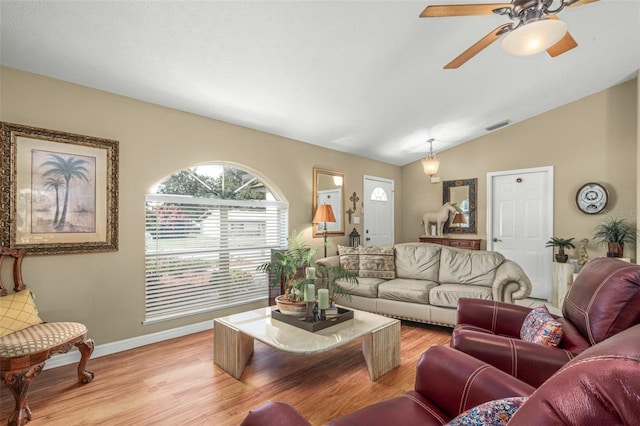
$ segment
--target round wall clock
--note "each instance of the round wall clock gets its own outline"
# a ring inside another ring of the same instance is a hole
[[[605,187],[597,183],[587,183],[579,189],[576,195],[576,202],[579,209],[585,213],[590,214],[595,214],[601,212],[606,207],[609,198],[608,193]]]

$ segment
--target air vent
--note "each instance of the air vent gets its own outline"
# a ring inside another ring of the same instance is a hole
[[[509,123],[510,125],[510,119],[509,121],[508,119],[501,122],[495,124],[486,128],[487,131],[491,131],[490,132],[500,128],[508,125]]]

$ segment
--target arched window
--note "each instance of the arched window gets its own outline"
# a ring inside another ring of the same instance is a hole
[[[264,273],[255,272],[257,266],[270,260],[271,249],[286,246],[288,226],[288,204],[279,201],[259,177],[240,168],[226,165],[210,165],[193,167],[174,173],[155,186],[146,196],[145,253],[145,280],[146,284],[145,305],[145,324],[262,300],[268,298],[268,280]]]

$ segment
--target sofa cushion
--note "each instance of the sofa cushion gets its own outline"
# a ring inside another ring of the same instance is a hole
[[[470,409],[461,414],[449,422],[446,426],[479,425],[492,425],[490,426],[506,425],[519,408],[525,403],[528,397],[510,397],[486,402]]]
[[[548,346],[557,347],[562,337],[562,324],[553,318],[545,305],[541,305],[532,310],[525,319],[521,328],[520,334],[521,340]]]
[[[458,303],[458,300],[463,297],[492,300],[492,291],[490,287],[459,284],[440,284],[430,290],[429,299],[431,305],[443,307],[456,308]]]
[[[338,245],[338,249],[340,265],[342,268],[348,271],[353,275],[357,276],[359,272],[359,248],[357,247],[344,246]]]
[[[395,261],[394,246],[388,246],[374,247],[372,246],[359,246],[359,277],[368,278],[378,278],[391,279],[395,278]]]
[[[396,278],[392,280],[381,283],[378,287],[378,298],[416,303],[429,304],[429,293],[432,288],[439,284],[431,281]]]
[[[574,325],[589,341],[592,345],[600,342],[640,322],[640,265],[631,264],[614,258],[596,258],[585,264],[576,278],[562,306],[562,316]]]
[[[378,297],[378,286],[387,281],[380,278],[364,278],[360,277],[362,278],[358,278],[358,283],[352,283],[345,280],[336,280],[336,283],[343,287],[347,293],[360,296],[366,297],[370,297],[374,298]]]
[[[442,246],[428,243],[404,243],[395,245],[395,254],[396,276],[399,278],[404,278],[433,281],[437,282],[439,276],[440,254]]]
[[[482,285],[480,286],[489,286],[493,285],[498,267],[503,263],[505,259],[503,255],[497,252],[485,251],[477,251],[458,249],[447,247],[442,247],[440,256],[439,281],[441,283]]]

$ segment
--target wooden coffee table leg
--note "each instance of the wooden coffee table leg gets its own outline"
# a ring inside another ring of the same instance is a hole
[[[375,381],[386,373],[400,365],[400,320],[362,336],[362,351],[369,373],[370,380]]]
[[[214,364],[235,378],[240,379],[244,369],[254,350],[254,339],[240,332],[240,331],[221,322],[214,320]]]

